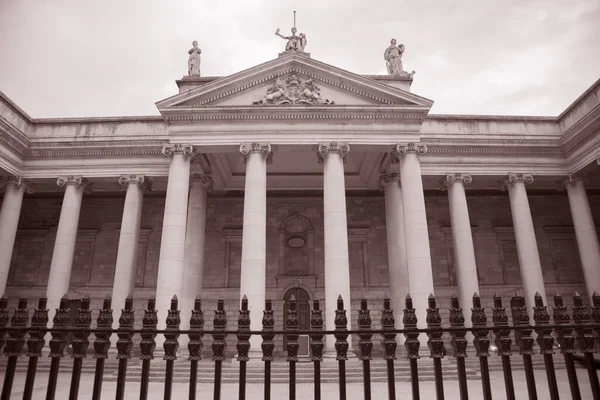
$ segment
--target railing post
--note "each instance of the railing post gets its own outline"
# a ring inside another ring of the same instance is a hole
[[[476,355],[479,359],[482,378],[482,388],[484,400],[491,400],[492,398],[488,362],[490,342],[489,337],[489,330],[485,329],[473,331],[474,335],[473,343],[476,350]],[[487,317],[485,313],[485,309],[481,306],[481,300],[478,294],[476,292],[473,296],[473,305],[471,319],[473,328],[487,328]]]
[[[361,351],[361,356],[360,358],[363,362],[363,376],[364,396],[365,400],[371,400],[371,382],[370,363],[373,344],[371,340],[372,336],[371,329],[371,321],[370,312],[368,309],[366,299],[362,299],[357,321],[359,330],[362,331],[359,334],[360,340],[358,344]]]
[[[52,330],[51,333],[52,338],[49,343],[50,351],[51,365],[47,388],[46,400],[54,400],[55,396],[60,360],[64,355],[64,350],[67,345],[67,334],[64,332]],[[60,301],[60,308],[56,309],[56,313],[53,319],[53,328],[64,328],[68,327],[70,320],[70,313],[68,299],[65,294]]]
[[[436,307],[436,301],[434,296],[430,293],[428,300],[428,304],[426,320],[427,325],[428,347],[430,351],[430,357],[433,358],[435,383],[436,389],[436,398],[439,400],[443,400],[444,398],[443,376],[442,371],[441,360],[446,354],[446,350],[442,339],[441,338],[443,334],[441,327],[441,317],[439,313],[439,308]]]
[[[324,335],[322,334],[323,326],[322,310],[320,310],[319,300],[314,300],[313,304],[313,308],[311,311],[311,318],[310,323],[312,332],[310,336],[311,342],[311,360],[313,361],[314,369],[314,400],[321,400],[321,379],[320,368],[323,357],[323,350],[324,346],[323,339]]]
[[[537,334],[537,342],[540,348],[540,354],[543,354],[545,365],[551,400],[558,400],[559,398],[558,390],[552,354],[554,354],[553,348],[554,340],[552,333],[552,329],[547,327],[550,323],[550,316],[540,294],[536,292],[534,299],[534,313],[535,331]]]
[[[8,306],[8,300],[5,296],[0,299],[0,351],[2,350],[5,342],[5,331],[4,329],[7,325],[9,323],[10,317]]]
[[[178,310],[178,300],[176,295],[174,295],[171,301],[171,305],[166,318],[166,327],[165,340],[163,344],[163,347],[165,354],[163,358],[166,362],[164,396],[164,400],[170,400],[172,395],[173,372],[174,366],[174,362],[177,358],[177,352],[179,345],[178,340],[179,336],[180,316],[180,310]]]
[[[43,297],[39,299],[37,310],[35,310],[31,320],[31,328],[36,329],[29,332],[29,338],[27,342],[28,351],[27,355],[29,358],[27,373],[24,390],[23,400],[31,400],[32,397],[38,361],[42,354],[42,350],[45,343],[45,332],[37,331],[37,329],[45,329],[49,321],[47,305],[47,298]]]
[[[580,400],[581,396],[575,368],[572,355],[575,351],[574,347],[575,343],[575,339],[571,334],[573,330],[567,326],[570,322],[570,317],[567,311],[567,307],[564,305],[562,296],[557,293],[554,297],[553,318],[555,324],[560,325],[565,325],[565,327],[556,329],[557,339],[560,346],[560,350],[564,357],[572,398],[575,400]]]
[[[86,296],[82,299],[81,306],[77,311],[75,326],[78,330],[73,333],[74,338],[72,344],[73,352],[72,357],[74,358],[72,376],[70,390],[69,400],[77,400],[78,396],[80,380],[83,358],[86,358],[86,353],[89,346],[89,341],[91,318],[90,301],[89,296]]]
[[[249,334],[251,321],[250,318],[250,312],[248,309],[248,299],[246,295],[244,295],[241,302],[241,309],[239,310],[237,340],[238,339],[237,347],[238,355],[237,359],[240,363],[239,376],[239,385],[238,400],[245,400],[246,396],[246,367],[249,360],[248,354],[250,349],[250,344],[249,340],[252,335]]]
[[[128,296],[125,301],[125,307],[122,311],[119,321],[119,331],[117,335],[119,339],[116,344],[117,350],[117,359],[119,360],[116,393],[115,400],[123,400],[125,387],[128,361],[131,357],[131,350],[133,346],[132,333],[129,331],[133,329],[135,320],[133,308],[133,300],[131,296]]]
[[[94,346],[96,362],[94,381],[93,387],[92,400],[100,400],[103,380],[104,365],[105,361],[108,357],[108,351],[111,344],[110,340],[111,332],[96,332],[95,337]],[[111,297],[107,296],[103,302],[103,307],[98,314],[96,325],[98,329],[103,329],[112,330],[113,320],[113,311],[111,308]]]
[[[287,361],[289,362],[289,400],[296,400],[296,362],[298,361],[297,354],[299,346],[298,341],[299,334],[297,334],[299,322],[298,324],[295,296],[291,295],[288,306],[287,318],[285,322],[286,336]]]
[[[387,379],[388,399],[392,400],[396,400],[394,361],[396,358],[396,352],[397,344],[395,339],[396,335],[394,332],[387,332],[395,329],[395,320],[391,306],[390,299],[385,297],[381,316],[382,336],[383,337],[382,344],[384,352],[384,358],[386,361]],[[411,375],[412,373],[412,363],[411,365]],[[418,393],[418,387],[417,389],[417,395]]]
[[[190,320],[190,329],[188,347],[190,366],[189,400],[196,400],[196,390],[197,378],[198,362],[201,358],[201,354],[203,346],[202,340],[203,334],[201,332],[204,326],[204,315],[201,306],[201,300],[199,296],[197,296],[194,303],[194,308],[191,313],[192,313]]]
[[[336,359],[338,362],[339,380],[340,400],[346,400],[346,368],[345,363],[347,359],[347,351],[349,347],[347,340],[348,335],[347,330],[347,323],[346,311],[344,308],[344,303],[340,294],[337,299],[337,308],[335,312],[335,317],[334,321],[335,325],[335,335],[336,340],[335,344],[336,354],[337,352]]]
[[[156,345],[155,337],[157,336],[156,330],[158,322],[155,297],[151,297],[148,301],[147,308],[144,312],[144,316],[142,322],[142,328],[140,346],[142,365],[142,371],[140,391],[140,400],[146,400],[148,396],[148,386],[151,360],[154,359],[154,352]]]
[[[271,384],[271,363],[273,359],[274,344],[273,340],[275,336],[273,333],[274,327],[274,320],[271,300],[266,300],[265,305],[265,310],[263,311],[262,326],[263,327],[261,336],[263,340],[262,339],[261,347],[263,355],[262,360],[264,363],[264,400],[270,400]]]
[[[522,354],[528,391],[529,400],[537,400],[537,392],[533,370],[532,360],[534,340],[531,336],[532,330],[529,324],[530,320],[525,303],[525,299],[521,296],[514,296],[511,300],[511,311],[513,323],[514,326],[524,328],[514,332],[519,346],[519,353]]]
[[[403,323],[405,331],[405,347],[410,364],[411,374],[411,382],[412,396],[413,400],[419,400],[420,398],[418,372],[417,360],[420,358],[419,352],[420,342],[418,338],[419,334],[416,330],[418,321],[411,297],[407,294],[405,301],[405,308],[403,311]],[[393,397],[389,395],[390,399],[395,399],[395,391]],[[388,306],[390,301],[386,298]],[[383,315],[382,317],[382,326],[383,324]],[[389,377],[388,379],[388,388],[389,386]],[[393,320],[393,315],[391,317]]]
[[[574,323],[581,326],[581,327],[575,329],[577,336],[577,340],[581,351],[583,352],[591,388],[594,398],[600,398],[600,387],[593,354],[595,349],[594,346],[595,342],[592,325],[592,316],[587,306],[583,305],[583,301],[579,293],[575,292],[574,298],[573,317]],[[595,292],[593,298],[598,295]]]
[[[213,321],[213,332],[212,336],[213,338],[212,348],[213,354],[212,360],[215,361],[215,375],[213,396],[214,400],[219,400],[221,395],[222,363],[225,359],[226,341],[225,342],[226,334],[221,332],[226,330],[227,318],[223,300],[218,300]]]
[[[457,362],[458,379],[460,396],[461,400],[468,400],[468,392],[466,375],[465,358],[468,355],[466,351],[468,343],[467,339],[465,338],[467,331],[465,330],[451,331],[451,345],[454,351],[454,356]],[[462,310],[460,307],[459,300],[456,295],[452,295],[449,320],[450,326],[454,328],[464,328],[465,319]]]
[[[502,299],[498,296],[494,294],[493,322],[495,327],[498,329],[495,334],[495,344],[498,349],[498,353],[501,357],[505,384],[505,388],[507,400],[515,400],[515,394],[512,374],[512,370],[510,357],[512,353],[511,350],[511,345],[512,341],[510,337],[510,329],[508,325],[508,317],[502,304]]]
[[[11,396],[13,382],[18,358],[25,343],[24,338],[26,334],[26,329],[28,321],[28,313],[27,306],[28,300],[25,298],[19,298],[18,306],[14,311],[13,316],[11,319],[11,328],[22,328],[22,330],[9,331],[9,336],[6,342],[6,346],[4,350],[4,355],[8,357],[8,363],[6,369],[4,383],[1,396],[1,400],[9,400]]]

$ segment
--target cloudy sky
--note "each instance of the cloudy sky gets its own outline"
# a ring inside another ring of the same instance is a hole
[[[411,91],[435,101],[432,113],[541,115],[557,115],[600,77],[600,1],[595,0],[285,0],[0,0],[0,89],[33,117],[157,115],[155,102],[176,93],[175,81],[187,72],[187,51],[195,38],[202,49],[202,76],[228,75],[277,57],[286,42],[274,35],[276,27],[286,34],[292,26],[292,12],[296,9],[298,30],[307,34],[307,50],[316,59],[359,74],[382,74],[386,72],[382,55],[392,36],[405,45],[404,65],[407,70],[417,70]]]

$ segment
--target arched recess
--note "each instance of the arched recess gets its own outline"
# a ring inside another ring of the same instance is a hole
[[[310,330],[310,306],[309,302],[310,300],[309,293],[301,287],[293,287],[287,291],[284,296],[284,329],[285,327],[285,321],[287,320],[287,316],[289,307],[289,302],[293,295],[296,303],[297,316],[300,330]]]
[[[279,252],[278,275],[291,276],[303,276],[314,275],[315,271],[314,260],[314,229],[309,219],[297,213],[292,213],[282,221],[279,231]]]

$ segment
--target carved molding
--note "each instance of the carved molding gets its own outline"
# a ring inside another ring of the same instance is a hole
[[[214,181],[211,175],[207,174],[192,174],[190,177],[190,186],[197,183],[202,185],[206,187],[207,190],[211,190],[213,188],[214,182]]]
[[[152,182],[145,177],[145,175],[139,174],[130,174],[128,175],[121,175],[118,180],[119,185],[123,186],[127,186],[132,184],[136,184],[140,186],[143,191],[152,191]]]
[[[80,176],[62,176],[57,178],[57,186],[61,187],[69,185],[74,185],[85,193],[91,192],[93,188],[93,184],[87,179]]]
[[[522,173],[509,173],[499,182],[501,190],[506,190],[509,185],[517,183],[530,184],[534,182],[534,178],[533,178],[532,174]]]
[[[415,153],[418,155],[422,155],[426,154],[428,150],[427,146],[423,143],[419,142],[411,142],[407,143],[399,143],[392,147],[391,155],[392,163],[398,165],[400,156],[409,153]]]
[[[320,143],[318,146],[318,150],[317,155],[319,164],[323,164],[326,155],[331,152],[336,152],[341,155],[344,162],[346,161],[346,157],[350,150],[350,146],[346,143],[330,142],[332,143]]]
[[[35,189],[35,185],[21,177],[10,176],[6,178],[0,178],[0,187],[7,186],[11,185],[17,188],[23,188],[25,193],[30,194],[34,193]]]
[[[244,156],[244,163],[246,163],[248,158],[251,153],[260,153],[265,157],[267,164],[271,164],[273,161],[273,154],[271,150],[271,144],[263,144],[254,142],[252,143],[245,143],[241,144],[239,149],[240,153]]]
[[[185,156],[191,156],[193,153],[193,146],[179,143],[171,144],[162,146],[162,154],[167,157],[170,157],[175,154],[182,154]]]
[[[400,186],[401,186],[400,174],[396,173],[384,173],[379,176],[378,184],[379,190],[384,190],[387,185],[388,184],[394,182]]]
[[[471,174],[461,173],[446,173],[446,175],[440,179],[440,187],[442,190],[449,189],[447,188],[456,183],[462,183],[466,187],[473,183],[473,179]]]

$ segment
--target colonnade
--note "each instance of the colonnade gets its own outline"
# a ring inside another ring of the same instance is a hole
[[[412,295],[420,326],[424,326],[428,295],[434,292],[428,229],[420,164],[420,157],[428,151],[423,143],[396,144],[390,154],[395,171],[380,175],[380,186],[384,190],[391,300],[399,322],[407,292]],[[171,159],[164,211],[156,293],[156,307],[159,312],[159,320],[163,325],[172,294],[178,295],[183,313],[192,308],[194,298],[202,289],[207,192],[214,182],[209,175],[190,175],[190,163],[195,151],[191,145],[174,144],[163,147],[163,155]],[[253,330],[260,330],[266,287],[267,166],[274,156],[268,143],[247,143],[239,147],[246,166],[243,224],[240,295],[248,296]],[[348,144],[332,142],[318,144],[318,161],[323,165],[325,309],[327,330],[334,329],[333,317],[337,298],[340,293],[347,302],[351,302],[344,168],[345,159],[350,151]],[[60,299],[69,289],[79,218],[83,193],[92,189],[86,178],[76,176],[58,177],[57,183],[65,190],[50,269],[47,292],[49,310],[57,308]],[[453,172],[442,177],[441,184],[448,194],[459,295],[469,324],[469,300],[474,292],[479,292],[475,255],[465,187],[473,181],[469,174]],[[536,291],[546,298],[540,260],[526,188],[534,180],[530,174],[510,173],[502,180],[503,188],[508,189],[522,282],[525,297],[530,303]],[[121,176],[118,181],[126,190],[112,295],[115,309],[134,291],[137,250],[144,192],[151,188],[146,176],[133,174]],[[581,174],[570,174],[560,182],[567,192],[588,295],[600,290],[600,246]],[[4,293],[6,286],[24,192],[33,192],[33,185],[20,178],[10,178],[5,182],[6,188],[0,216],[0,293]],[[327,337],[326,350],[333,350],[334,338]]]

